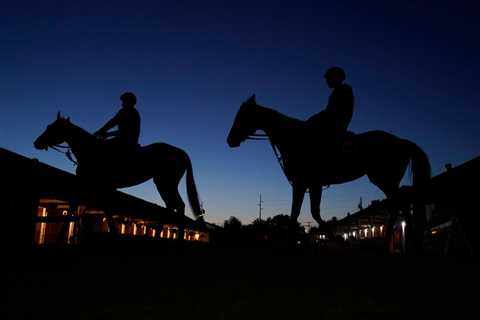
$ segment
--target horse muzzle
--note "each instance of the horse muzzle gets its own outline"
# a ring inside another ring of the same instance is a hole
[[[34,147],[39,150],[48,150],[48,146],[41,143],[37,140],[34,143]]]
[[[228,147],[235,148],[240,146],[240,142],[238,141],[233,141],[233,139],[229,139],[231,138],[227,139],[227,144],[230,146]]]

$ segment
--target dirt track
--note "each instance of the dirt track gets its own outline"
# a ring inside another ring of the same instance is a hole
[[[3,309],[7,311],[8,319],[172,319],[313,319],[397,319],[424,315],[429,317],[452,315],[463,318],[477,307],[476,292],[479,286],[478,263],[437,257],[431,258],[382,257],[366,254],[335,254],[307,250],[291,252],[270,249],[187,247],[181,252],[171,248],[156,252],[129,248],[106,250],[108,248],[36,251],[21,258],[11,258],[8,267],[7,299]]]

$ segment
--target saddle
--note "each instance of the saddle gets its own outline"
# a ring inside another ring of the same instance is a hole
[[[129,145],[125,144],[118,140],[114,139],[110,139],[101,141],[98,150],[99,158],[98,156],[99,162],[103,165],[112,168],[121,168],[125,166],[131,166],[134,162],[134,161],[142,151],[144,149],[139,144],[135,145]]]
[[[356,134],[350,131],[347,131],[342,140],[340,149],[342,156],[354,153],[357,151],[357,146],[354,141],[355,135]]]
[[[344,133],[339,136],[329,132],[313,130],[309,129],[307,133],[309,137],[307,141],[310,140],[309,144],[313,143],[315,145],[319,147],[324,149],[324,152],[321,152],[323,157],[325,154],[325,152],[329,154],[334,154],[335,158],[348,156],[356,152],[358,148],[355,142],[355,133],[348,131]]]

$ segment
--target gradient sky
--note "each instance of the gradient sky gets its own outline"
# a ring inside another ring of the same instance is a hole
[[[324,108],[330,92],[323,80],[324,69],[332,65],[341,65],[347,72],[347,81],[354,89],[356,105],[350,129],[357,132],[380,129],[417,142],[430,157],[434,174],[440,173],[447,162],[458,165],[480,154],[478,57],[480,58],[478,12],[474,1],[144,1],[125,1],[11,1],[0,4],[0,91],[1,95],[0,146],[71,172],[74,166],[58,153],[34,150],[32,142],[54,118],[58,110],[92,133],[117,112],[120,104],[119,95],[126,90],[136,92],[142,120],[141,143],[166,142],[185,149],[192,159],[196,181],[210,221],[220,223],[233,214],[247,224],[258,216],[257,198],[262,194],[265,217],[290,211],[290,188],[267,142],[248,142],[237,149],[228,149],[226,137],[240,104],[255,92],[259,104],[272,107],[291,116],[304,119]],[[361,196],[365,206],[372,200],[383,198],[383,194],[364,178],[348,184],[332,187],[325,192],[322,203],[322,216],[327,219],[333,216],[344,217],[347,211],[354,212]],[[151,182],[124,191],[163,205]],[[300,221],[313,221],[309,213],[309,204],[305,201]]]

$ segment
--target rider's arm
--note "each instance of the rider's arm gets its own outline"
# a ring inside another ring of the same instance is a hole
[[[103,136],[106,138],[111,137],[115,137],[119,136],[119,131],[117,130],[113,131],[103,133]]]
[[[107,133],[107,131],[114,127],[118,125],[120,114],[120,112],[119,112],[102,127],[93,134],[96,136],[103,136],[105,137],[114,135],[117,131],[111,133]]]

